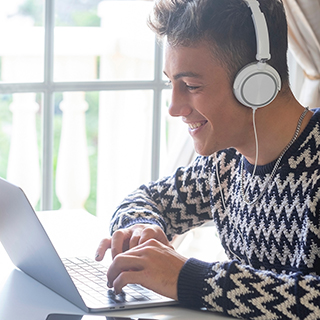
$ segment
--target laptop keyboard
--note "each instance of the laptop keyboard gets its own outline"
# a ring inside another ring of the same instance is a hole
[[[68,272],[80,293],[84,299],[89,299],[92,303],[96,303],[104,305],[115,304],[124,304],[127,302],[133,302],[155,300],[162,300],[163,297],[139,285],[134,284],[130,284],[124,287],[122,293],[116,295],[113,289],[110,289],[107,285],[107,267],[89,258],[64,258],[62,260]]]

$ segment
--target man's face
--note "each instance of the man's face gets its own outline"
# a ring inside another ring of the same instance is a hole
[[[172,84],[172,100],[169,109],[170,116],[181,116],[183,121],[189,126],[189,132],[193,139],[196,152],[201,155],[209,155],[217,151],[230,147],[240,148],[245,142],[249,124],[248,119],[252,119],[246,115],[252,111],[237,102],[233,94],[232,85],[224,68],[214,60],[211,52],[206,44],[202,44],[195,47],[172,47],[167,44],[166,51],[164,72]]]

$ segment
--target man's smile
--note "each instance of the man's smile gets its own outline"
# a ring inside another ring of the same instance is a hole
[[[189,123],[188,124],[189,128],[192,130],[198,129],[200,127],[206,124],[207,122],[207,120],[202,121]]]

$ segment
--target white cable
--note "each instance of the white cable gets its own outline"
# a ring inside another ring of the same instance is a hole
[[[247,184],[247,185],[244,189],[244,195],[246,195],[247,188],[248,188],[250,184],[254,177],[256,171],[258,159],[259,153],[259,148],[257,132],[256,128],[255,113],[256,109],[255,108],[251,109],[253,110],[252,116],[253,120],[253,125],[255,140],[255,162],[254,167],[251,178],[250,179]]]
[[[244,194],[246,193],[247,189],[249,186],[254,177],[256,171],[259,153],[259,148],[257,131],[256,127],[255,114],[256,110],[257,109],[253,108],[252,118],[253,122],[254,135],[255,139],[255,162],[254,167],[251,178],[249,180],[246,187],[244,189]],[[216,174],[218,183],[221,196],[221,199],[223,207],[226,213],[227,211],[228,213],[226,206],[223,193],[219,175],[218,167],[218,163],[216,154],[215,152],[215,156]],[[235,223],[232,218],[230,214],[229,219],[231,223],[235,229],[239,234],[242,240],[243,244],[245,244],[244,238],[236,223]],[[241,261],[240,257],[231,250],[229,245],[228,245],[226,241],[228,248],[234,255],[235,256]],[[245,254],[249,264],[252,267],[250,260],[247,254],[247,253],[245,249]]]

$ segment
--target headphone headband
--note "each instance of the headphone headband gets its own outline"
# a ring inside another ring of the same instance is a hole
[[[267,25],[264,14],[261,11],[259,2],[256,0],[244,0],[248,6],[251,10],[252,14],[251,16],[254,24],[256,37],[257,46],[257,50],[256,59],[259,61],[265,61],[270,60],[271,56],[270,54],[269,41],[269,37]]]
[[[261,11],[259,2],[256,0],[243,0],[251,10],[252,14],[252,18],[255,30],[257,47],[256,61],[244,66],[237,74],[234,81],[233,88],[235,96],[240,103],[253,109],[264,107],[274,100],[281,88],[281,79],[277,71],[265,62],[271,59],[270,50],[269,37],[267,25],[265,17]]]

